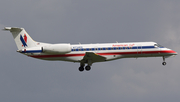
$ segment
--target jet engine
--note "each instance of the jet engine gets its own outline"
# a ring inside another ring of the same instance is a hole
[[[53,45],[49,45],[42,47],[42,51],[45,53],[54,53],[65,54],[71,52],[71,45],[69,44],[51,44]]]

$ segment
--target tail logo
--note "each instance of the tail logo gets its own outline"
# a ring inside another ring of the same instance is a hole
[[[20,39],[23,45],[21,46],[24,47],[22,46],[26,47],[27,45],[27,37],[25,33],[24,36],[20,35]]]

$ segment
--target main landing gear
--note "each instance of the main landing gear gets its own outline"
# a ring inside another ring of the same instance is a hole
[[[84,62],[81,62],[80,65],[79,70],[80,72],[84,71],[84,68],[86,71],[90,71],[91,69],[92,61],[90,60],[87,61],[87,65],[86,67]],[[85,65],[85,68],[84,67]]]
[[[86,71],[90,71],[91,67],[92,66],[87,65],[85,68]],[[84,71],[84,66],[80,66],[79,69],[80,72]]]
[[[163,60],[162,65],[166,66],[164,65],[166,65],[165,58],[163,55]]]

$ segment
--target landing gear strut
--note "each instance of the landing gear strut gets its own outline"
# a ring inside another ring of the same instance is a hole
[[[166,66],[164,65],[166,65],[165,58],[163,55],[163,60],[162,65]]]

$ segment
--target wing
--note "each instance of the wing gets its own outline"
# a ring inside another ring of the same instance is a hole
[[[86,64],[88,60],[91,60],[93,62],[99,62],[106,61],[106,57],[104,57],[95,53],[91,52],[86,52],[86,53],[82,60],[81,61],[85,62]]]

